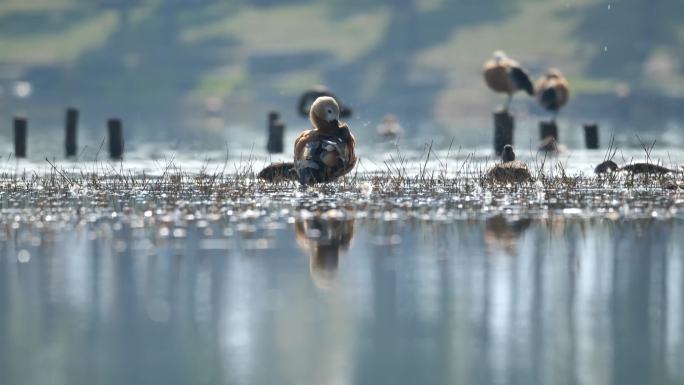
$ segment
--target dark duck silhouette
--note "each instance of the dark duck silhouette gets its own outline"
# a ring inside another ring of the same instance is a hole
[[[506,56],[504,52],[499,50],[494,52],[493,57],[485,63],[483,73],[485,81],[489,88],[496,92],[509,94],[503,110],[507,111],[514,95],[517,91],[523,90],[531,96],[535,95],[533,85],[526,71],[522,69],[518,62]]]
[[[352,114],[352,109],[348,106],[341,102],[339,98],[329,89],[322,85],[316,85],[301,95],[297,104],[297,111],[301,116],[305,117],[309,115],[311,107],[317,98],[324,96],[330,96],[336,100],[340,106],[340,116],[344,118],[349,118]]]
[[[340,111],[338,103],[331,97],[324,96],[316,99],[310,110],[310,119],[314,128],[300,134],[294,142],[294,162],[275,163],[266,167],[258,174],[258,178],[269,181],[288,180],[297,180],[303,185],[332,182],[351,171],[356,164],[355,147],[355,140],[347,125],[339,122]]]
[[[566,105],[569,99],[569,90],[568,81],[558,69],[551,69],[536,81],[535,86],[535,94],[540,105],[547,110],[553,113],[552,121],[555,121],[558,113],[561,108]]]
[[[597,174],[603,174],[609,172],[623,171],[634,174],[660,174],[675,173],[678,171],[655,164],[649,163],[634,163],[619,167],[613,160],[606,160],[595,167],[594,172]]]
[[[497,164],[487,171],[486,178],[496,182],[505,183],[517,183],[530,181],[532,177],[528,168],[524,162],[515,159],[515,154],[512,146],[509,144],[504,146],[502,154],[502,163]]]

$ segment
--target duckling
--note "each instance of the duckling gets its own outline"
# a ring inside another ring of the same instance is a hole
[[[594,171],[597,174],[607,173],[610,169],[611,172],[624,171],[634,174],[658,174],[675,173],[678,171],[658,165],[649,163],[634,163],[620,167],[612,160],[607,160],[597,165]]]
[[[569,101],[569,89],[567,80],[558,69],[551,69],[536,81],[535,86],[535,93],[538,101],[543,108],[553,113],[552,121],[555,121],[559,110]]]
[[[395,115],[391,114],[387,114],[383,119],[381,123],[377,127],[377,131],[378,135],[388,140],[392,140],[397,138],[402,134],[403,130],[397,119]]]
[[[497,164],[487,172],[487,178],[494,181],[507,183],[512,182],[526,182],[532,179],[531,174],[525,163],[515,159],[515,155],[512,145],[508,144],[504,146],[502,154],[502,163]]]
[[[355,140],[347,125],[339,122],[340,111],[338,104],[333,97],[324,96],[316,99],[310,110],[310,119],[314,128],[300,134],[294,144],[294,162],[275,163],[268,166],[259,173],[257,177],[271,182],[281,180],[297,180],[303,185],[332,182],[351,171],[356,164],[355,147]]]
[[[521,68],[518,62],[510,58],[502,51],[499,50],[494,52],[493,57],[485,63],[483,73],[485,81],[489,88],[498,93],[504,93],[508,94],[507,102],[504,107],[504,111],[508,111],[510,105],[514,94],[519,90],[523,90],[531,96],[535,95],[533,85],[528,75],[525,70]]]

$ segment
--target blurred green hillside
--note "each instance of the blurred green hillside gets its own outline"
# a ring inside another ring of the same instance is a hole
[[[396,0],[368,1],[356,0],[292,1],[256,0],[1,0],[0,7],[0,113],[6,123],[13,113],[24,112],[48,127],[68,104],[82,107],[85,119],[96,121],[114,115],[123,117],[140,133],[157,138],[176,132],[223,131],[225,126],[263,126],[266,109],[281,109],[290,121],[306,124],[294,116],[295,98],[308,87],[320,83],[328,85],[356,109],[359,122],[373,122],[386,113],[396,113],[411,132],[436,128],[455,132],[479,125],[503,97],[491,94],[484,86],[480,74],[482,63],[499,47],[523,63],[532,74],[541,74],[548,66],[562,68],[572,83],[572,101],[564,116],[580,119],[617,119],[637,127],[642,120],[656,125],[681,118],[684,93],[684,0],[563,1],[507,0]],[[519,95],[515,108],[522,114],[542,114],[531,99]],[[30,82],[32,92],[28,98],[17,97],[17,85]]]

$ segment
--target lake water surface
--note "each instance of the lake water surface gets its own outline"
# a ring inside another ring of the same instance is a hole
[[[0,238],[0,384],[548,384],[684,384],[684,221],[677,216],[646,218],[584,218],[548,215],[438,219],[398,218],[392,212],[371,217],[335,210],[324,215],[282,215],[257,219],[195,218],[149,226],[142,220],[94,217],[63,226],[6,225]]]

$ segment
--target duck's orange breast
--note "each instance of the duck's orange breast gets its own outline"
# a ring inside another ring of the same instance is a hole
[[[483,75],[486,83],[493,91],[503,93],[514,93],[514,88],[509,76],[507,67],[501,63],[496,63],[491,61],[486,63],[484,68]]]
[[[295,140],[295,168],[299,173],[304,169],[315,169],[322,177],[322,181],[332,181],[349,172],[354,166],[356,162],[356,158],[354,150],[355,142],[353,136],[347,131],[340,130],[345,135],[335,136],[321,134],[318,130],[312,130],[304,132]]]

